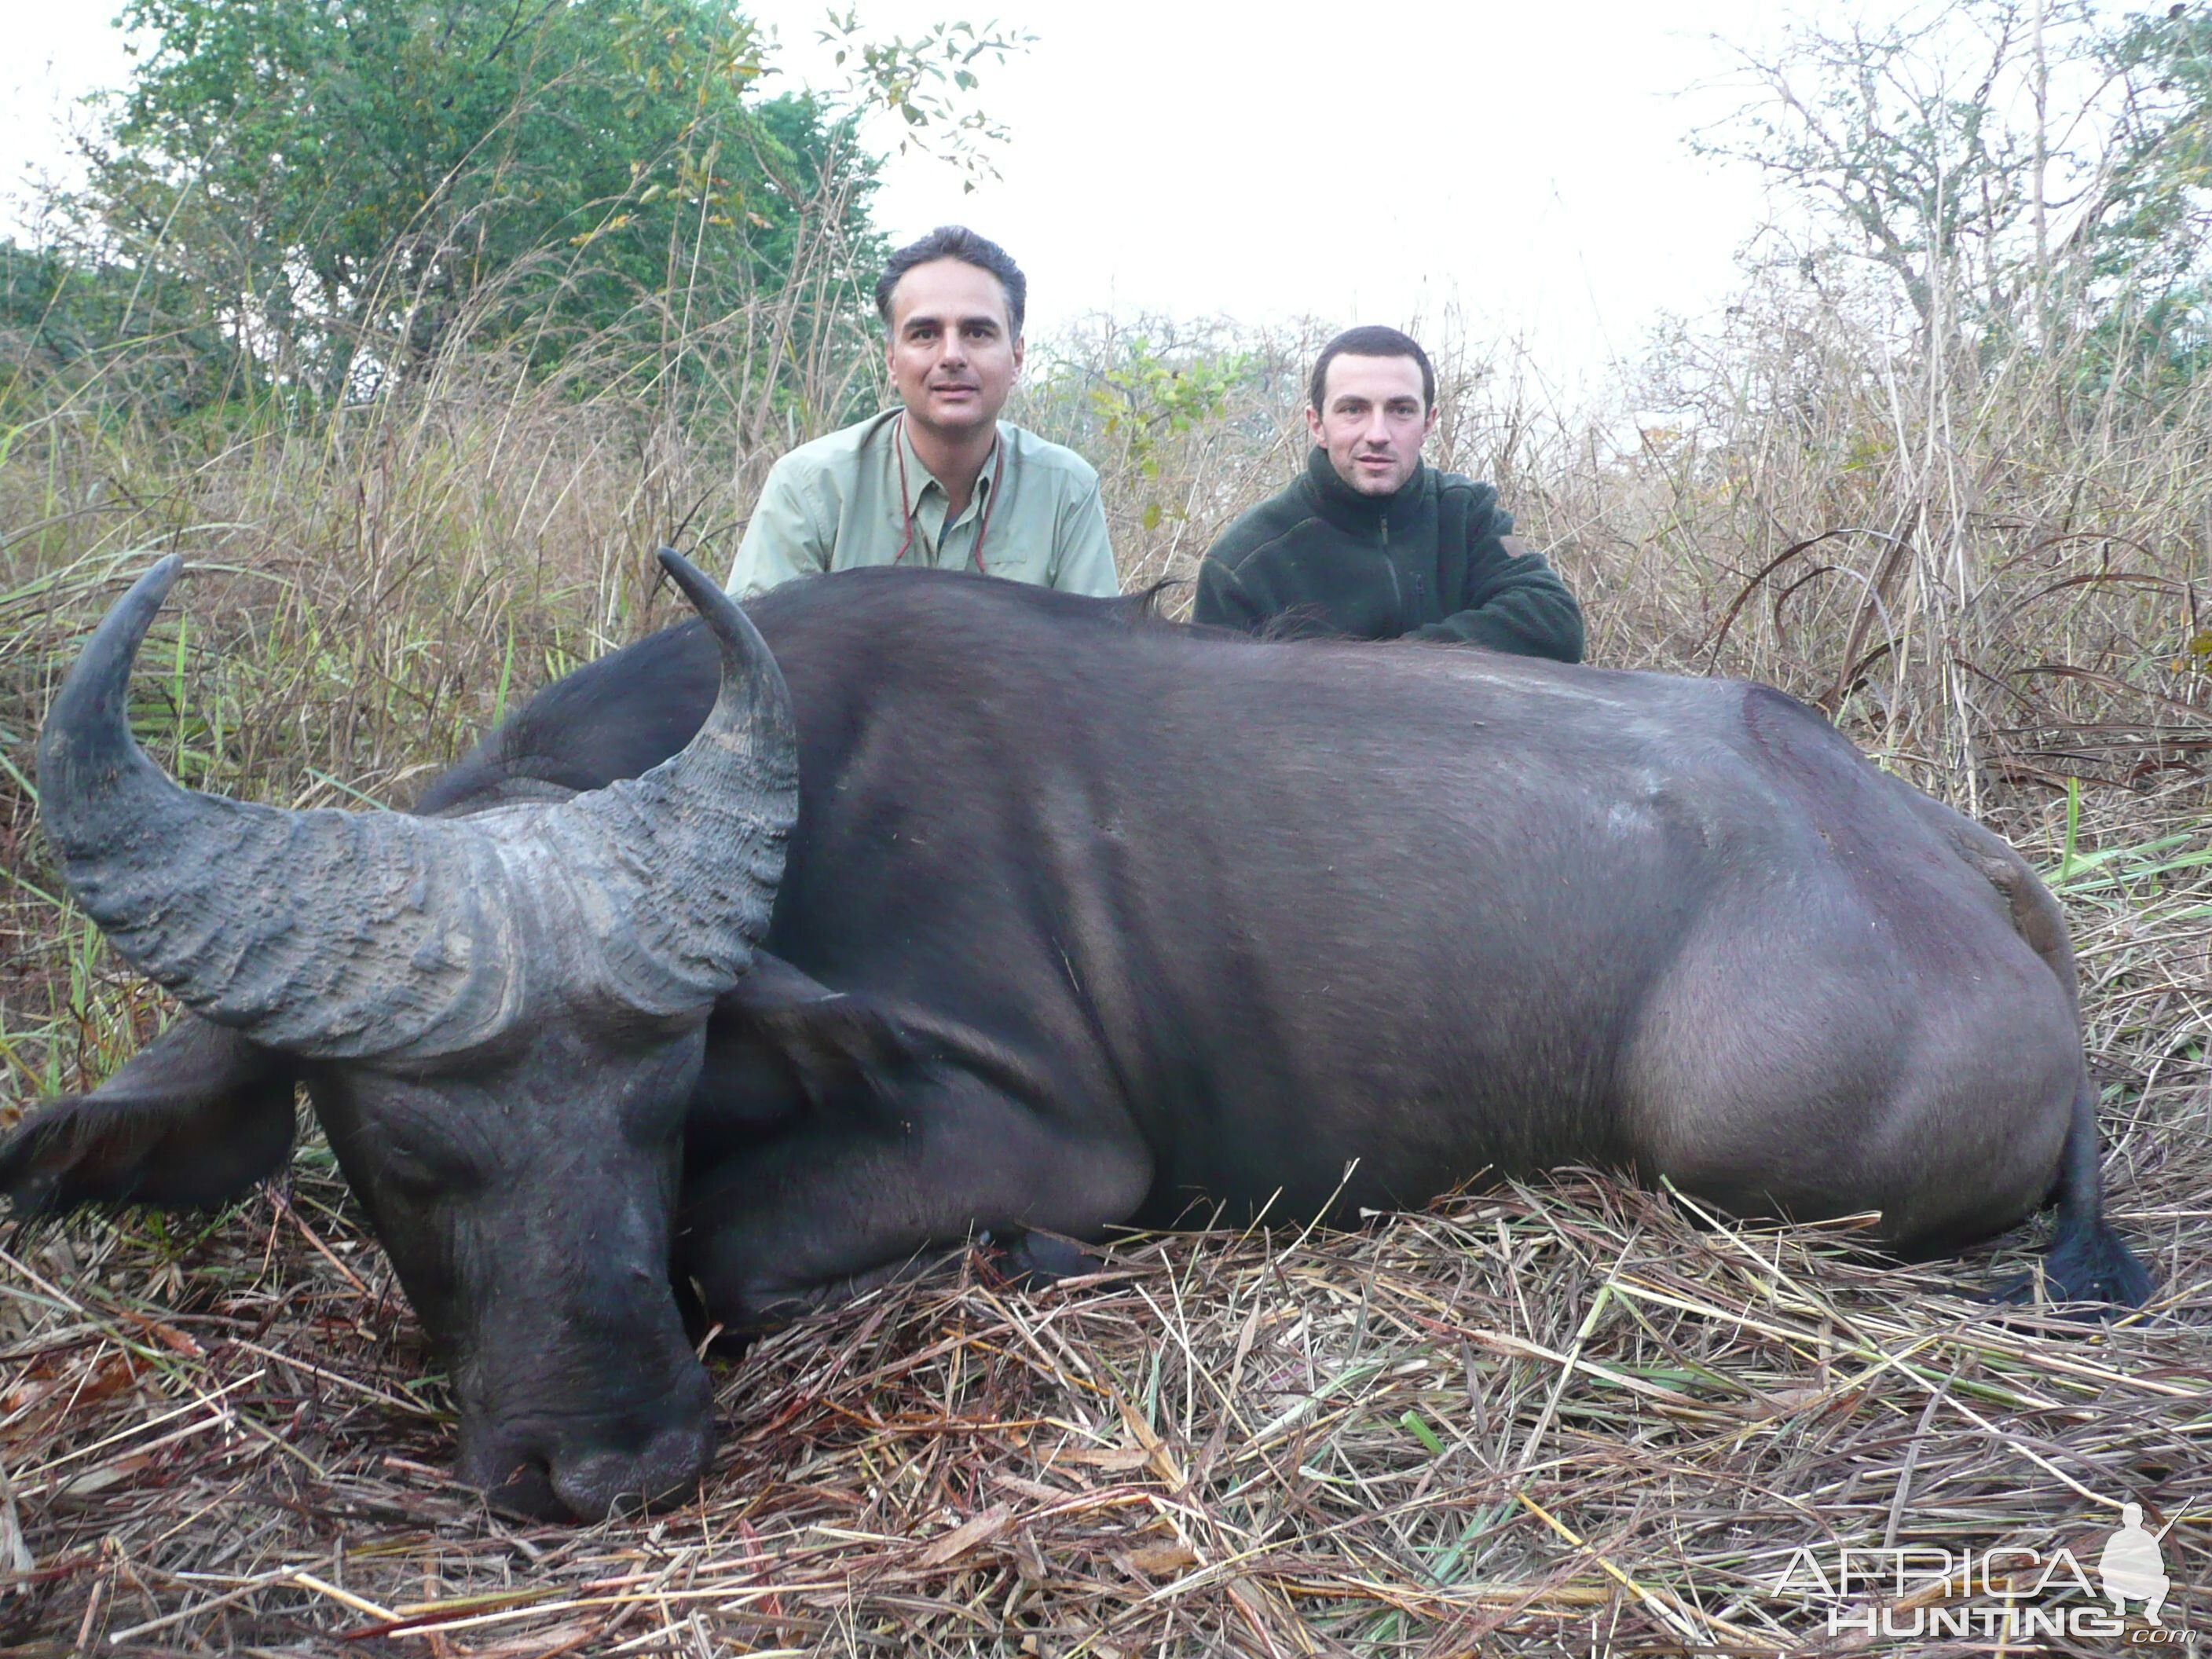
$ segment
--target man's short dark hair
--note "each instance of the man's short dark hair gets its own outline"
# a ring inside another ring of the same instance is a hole
[[[887,325],[890,322],[892,293],[900,279],[916,265],[943,258],[955,258],[992,274],[1002,287],[1009,313],[1012,337],[1022,336],[1025,310],[1026,277],[1002,246],[961,225],[941,226],[891,254],[875,289],[875,301],[881,319]]]
[[[1351,329],[1337,335],[1323,349],[1315,366],[1310,386],[1310,402],[1316,413],[1324,413],[1327,370],[1334,359],[1340,355],[1382,357],[1395,356],[1409,357],[1417,362],[1421,373],[1425,412],[1435,405],[1435,377],[1431,362],[1419,343],[1407,334],[1389,326],[1368,325]]]

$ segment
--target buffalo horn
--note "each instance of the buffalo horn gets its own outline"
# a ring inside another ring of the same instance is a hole
[[[721,686],[714,708],[684,751],[635,780],[620,781],[544,811],[539,841],[568,877],[599,936],[605,982],[622,1006],[670,1014],[710,1001],[734,983],[750,964],[750,945],[765,933],[798,802],[797,739],[785,681],[764,640],[722,590],[679,555],[664,548],[657,557],[715,637],[721,656]]]
[[[429,820],[393,812],[281,809],[190,793],[147,760],[130,734],[125,708],[130,672],[143,639],[182,568],[173,555],[157,562],[104,620],[59,691],[40,737],[41,814],[70,891],[125,958],[204,1015],[267,1045],[318,1058],[421,1060],[472,1049],[510,1026],[526,1012],[592,1006],[673,1014],[711,999],[742,975],[766,920],[796,802],[794,738],[781,675],[750,623],[686,564],[677,576],[721,643],[725,679],[716,705],[690,747],[642,777],[554,805],[509,809],[479,819]]]

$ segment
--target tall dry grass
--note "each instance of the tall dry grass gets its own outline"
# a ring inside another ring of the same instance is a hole
[[[667,541],[721,568],[774,454],[830,425],[882,384],[873,342],[804,325],[835,302],[824,255],[795,289],[701,319],[665,301],[658,349],[586,342],[550,376],[454,331],[449,349],[363,402],[317,410],[269,394],[164,423],[90,380],[64,382],[21,354],[9,370],[0,504],[0,834],[9,878],[0,913],[0,1060],[26,1097],[103,1070],[131,1041],[90,969],[99,952],[58,894],[35,833],[31,751],[39,716],[76,646],[127,575],[160,552],[184,552],[198,574],[147,649],[141,725],[161,761],[192,785],[286,803],[407,803],[422,781],[538,684],[676,614],[648,579],[650,550]],[[1887,766],[2013,834],[2058,877],[2100,848],[2153,887],[2191,878],[2212,732],[2210,385],[2154,401],[2118,374],[2091,397],[2079,354],[1958,348],[1931,355],[1813,286],[1754,287],[1719,331],[1663,335],[1590,407],[1566,407],[1520,347],[1470,337],[1449,317],[1429,331],[1441,374],[1434,463],[1486,477],[1584,600],[1595,663],[1764,678],[1819,704]],[[1012,416],[1084,451],[1099,468],[1125,585],[1188,580],[1212,538],[1302,465],[1304,372],[1327,331],[1101,317],[1038,346]]]
[[[2009,806],[2072,780],[2094,791],[2175,791],[2197,805],[2212,669],[2212,386],[2201,382],[2152,406],[2124,374],[2084,396],[2091,343],[2062,352],[1958,349],[1931,360],[1875,320],[1802,291],[1768,287],[1747,295],[1717,332],[1677,328],[1619,370],[1594,406],[1566,406],[1522,347],[1438,331],[1440,418],[1431,460],[1497,483],[1521,530],[1559,564],[1589,611],[1593,662],[1765,679],[1814,702],[1922,787],[1971,808]],[[1126,578],[1190,578],[1206,544],[1237,514],[1291,477],[1304,457],[1303,371],[1326,331],[1312,327],[1285,338],[1217,328],[1182,340],[1155,321],[1133,331],[1182,359],[1249,356],[1237,393],[1212,421],[1153,445],[1146,474],[1058,394],[1040,412],[1102,465]],[[1086,390],[1106,378],[1127,329],[1107,320],[1085,331],[1060,373]],[[1148,529],[1139,515],[1154,501],[1171,510]]]

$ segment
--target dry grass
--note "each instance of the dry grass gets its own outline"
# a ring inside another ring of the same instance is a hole
[[[2212,1093],[2203,757],[2211,738],[2197,586],[2212,572],[2203,409],[2154,422],[2031,421],[1997,385],[1887,386],[1849,336],[1802,334],[1780,357],[1743,344],[1701,366],[1677,427],[1567,417],[1509,353],[1451,352],[1442,460],[1491,477],[1584,596],[1601,662],[1758,675],[1820,700],[1887,763],[2009,833],[2062,891],[2080,949],[2114,1212],[2163,1285],[2146,1317],[2093,1333],[2001,1317],[1944,1289],[2018,1268],[2025,1237],[1971,1263],[1878,1268],[1838,1229],[1731,1230],[1595,1175],[1461,1200],[1363,1233],[1127,1240],[1097,1280],[1015,1295],[977,1258],[781,1334],[719,1370],[721,1455],[698,1502],[666,1516],[580,1529],[513,1528],[450,1482],[447,1404],[411,1320],[320,1145],[308,1141],[287,1184],[214,1219],[135,1215],[0,1235],[0,1640],[32,1652],[1217,1654],[1833,1650],[1824,1601],[1772,1588],[1799,1547],[2098,1547],[2130,1498],[2170,1534],[2171,1623],[2212,1621]],[[18,433],[0,474],[0,757],[20,774],[55,675],[123,574],[174,547],[203,568],[146,653],[141,733],[188,782],[295,805],[404,799],[514,696],[672,613],[639,574],[662,538],[726,559],[753,476],[738,435],[673,426],[646,396],[593,398],[453,370],[428,394],[305,427],[155,433],[44,418]],[[1297,465],[1296,367],[1310,343],[1197,335],[1183,349],[1252,351],[1258,365],[1215,416],[1144,445],[1099,430],[1080,394],[1032,409],[1100,461],[1127,577],[1186,574],[1215,530]],[[98,1079],[155,1028],[161,1010],[53,891],[25,777],[0,781],[0,1066],[12,1108]],[[1946,1638],[1877,1643],[1913,1653],[1988,1649]],[[1061,393],[1115,367],[1101,345]]]
[[[1829,1651],[1826,1613],[1897,1602],[1887,1587],[1835,1598],[1773,1589],[1798,1547],[2069,1547],[2090,1562],[2128,1498],[2163,1524],[2175,1583],[2202,1587],[2212,1562],[2212,1391],[2202,1158],[2159,1159],[2125,1187],[2121,1216],[2169,1279],[2156,1316],[2094,1335],[2005,1320],[1944,1292],[1954,1269],[1882,1269],[1853,1259],[1842,1231],[1708,1229],[1679,1203],[1589,1176],[1455,1201],[1366,1232],[1249,1237],[1201,1234],[1132,1242],[1098,1277],[1033,1295],[1007,1292],[979,1258],[782,1333],[718,1373],[723,1448],[701,1499],[673,1515],[580,1529],[510,1527],[445,1478],[449,1449],[410,1327],[329,1175],[307,1171],[202,1234],[104,1227],[16,1243],[7,1260],[5,1456],[37,1569],[15,1593],[11,1633],[34,1652],[349,1651],[373,1636],[428,1655],[651,1652],[1170,1653]],[[2197,1628],[2212,1610],[2185,1588],[2173,1605]]]

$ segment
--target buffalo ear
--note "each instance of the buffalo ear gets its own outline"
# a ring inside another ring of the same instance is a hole
[[[779,1010],[759,1017],[754,1032],[781,1060],[809,1108],[816,1113],[872,1120],[897,1099],[912,1070],[925,1060],[913,1034],[894,1012],[867,998],[842,995],[816,1004]]]
[[[88,1204],[140,1203],[175,1207],[213,1207],[238,1198],[284,1164],[295,1133],[295,1063],[230,1031],[186,1014],[96,1090],[52,1102],[0,1144],[0,1190],[20,1216],[57,1214]]]
[[[719,1000],[708,1027],[707,1055],[688,1130],[691,1156],[711,1158],[746,1136],[773,1131],[804,1115],[887,1127],[896,1125],[896,1103],[910,1087],[916,1069],[939,1057],[941,1045],[915,1028],[907,1012],[871,996],[839,994],[767,952],[757,952],[752,967],[736,988]]]

